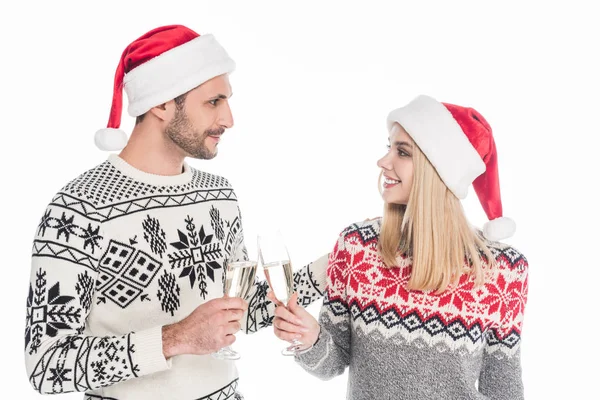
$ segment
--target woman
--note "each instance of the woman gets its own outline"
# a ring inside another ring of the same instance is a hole
[[[284,340],[300,339],[303,352],[295,358],[310,373],[326,380],[342,374],[349,365],[348,399],[523,399],[520,359],[520,335],[527,293],[527,261],[516,249],[496,241],[514,234],[515,222],[502,216],[495,145],[489,123],[474,109],[439,102],[429,96],[420,96],[388,115],[389,151],[378,162],[383,177],[382,194],[385,203],[384,218],[353,224],[342,232],[329,258],[327,291],[318,322],[292,300],[289,309],[278,307],[274,323],[276,336]],[[472,183],[489,220],[482,231],[471,228],[460,203]]]

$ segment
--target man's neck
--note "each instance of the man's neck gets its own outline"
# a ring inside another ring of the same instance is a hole
[[[118,156],[132,166],[144,172],[157,175],[170,176],[181,174],[183,171],[183,163],[185,158],[180,149],[171,142],[166,140],[163,135],[155,132],[143,132],[137,125],[133,131],[127,145]]]

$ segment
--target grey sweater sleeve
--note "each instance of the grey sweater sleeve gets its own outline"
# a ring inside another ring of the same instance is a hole
[[[479,391],[491,400],[524,400],[524,392],[520,356],[521,334],[528,289],[528,270],[527,261],[510,272],[506,284],[503,308],[505,316],[497,327],[488,331],[486,338],[486,345],[481,373],[479,379]]]
[[[343,373],[350,362],[350,344],[351,340],[350,315],[346,297],[346,288],[348,265],[347,252],[344,248],[344,238],[341,236],[329,258],[329,264],[327,268],[326,292],[319,318],[319,322],[321,329],[319,337],[313,348],[309,351],[296,357],[296,361],[308,372],[324,380],[328,380]]]
[[[485,354],[479,381],[479,391],[492,400],[524,400],[524,390],[521,375],[520,350],[516,350],[518,351],[510,357],[497,352],[494,354]]]

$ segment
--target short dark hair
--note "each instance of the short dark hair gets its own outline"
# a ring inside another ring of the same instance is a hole
[[[188,92],[185,93],[174,98],[174,101],[176,105],[176,110],[181,111],[182,110],[185,103],[185,100],[187,96]],[[142,122],[146,114],[145,112],[144,114],[137,116],[136,119],[135,123],[136,125]]]

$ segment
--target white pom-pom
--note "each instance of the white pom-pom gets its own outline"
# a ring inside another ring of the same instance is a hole
[[[502,217],[489,221],[484,225],[483,229],[483,233],[486,239],[493,241],[497,241],[511,237],[515,233],[516,229],[516,223],[512,219],[505,217]]]
[[[128,141],[127,135],[124,131],[120,129],[109,128],[105,128],[97,131],[94,138],[95,143],[98,148],[103,151],[114,151],[119,150],[125,147]]]

